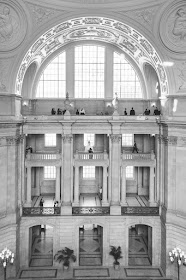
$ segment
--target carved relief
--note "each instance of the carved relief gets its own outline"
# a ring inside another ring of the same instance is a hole
[[[179,52],[186,52],[186,5],[180,5],[180,3],[178,3],[178,4],[168,10],[162,18],[161,22],[160,31],[161,37],[165,45],[171,50],[175,51],[176,53]]]
[[[17,46],[24,37],[26,33],[26,25],[24,15],[21,9],[16,5],[12,2],[11,5],[6,1],[2,1],[0,5],[0,51],[7,51],[12,49]]]
[[[60,13],[55,10],[46,8],[38,5],[28,4],[28,5],[30,8],[32,12],[34,19],[35,24],[40,24],[47,21],[49,18],[55,15],[57,14],[55,13]]]

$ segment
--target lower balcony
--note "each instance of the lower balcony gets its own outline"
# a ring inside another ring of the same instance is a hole
[[[150,207],[147,196],[131,194],[127,194],[126,199],[126,206],[121,206],[121,216],[159,216],[159,207]],[[110,206],[102,206],[102,200],[100,195],[96,194],[80,194],[80,206],[72,206],[72,215],[83,216],[89,215],[100,216],[110,215]],[[61,206],[57,207],[54,207],[54,196],[47,196],[43,197],[44,201],[43,207],[40,207],[39,204],[41,197],[34,197],[33,200],[32,207],[23,207],[22,214],[24,216],[57,216],[61,215]]]

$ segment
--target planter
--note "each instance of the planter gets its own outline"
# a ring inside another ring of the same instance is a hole
[[[115,270],[119,270],[120,268],[120,264],[119,263],[115,264],[114,262],[114,268]]]

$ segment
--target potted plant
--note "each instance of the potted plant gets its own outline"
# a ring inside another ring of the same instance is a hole
[[[121,248],[119,245],[118,247],[114,246],[110,246],[111,250],[110,249],[109,255],[113,256],[114,260],[114,263],[113,264],[115,269],[119,269],[120,262],[119,264],[118,260],[122,258],[121,253],[122,255]]]
[[[74,263],[76,260],[76,256],[74,254],[74,250],[69,249],[68,247],[65,247],[65,249],[60,250],[55,254],[54,259],[60,263],[63,262],[63,267],[64,269],[68,269],[70,264],[70,260],[72,260]]]

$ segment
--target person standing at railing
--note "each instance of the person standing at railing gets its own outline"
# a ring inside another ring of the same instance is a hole
[[[42,197],[39,204],[40,206],[41,215],[43,213],[43,209],[44,201]]]
[[[91,147],[88,152],[89,152],[89,159],[93,159],[93,149]]]
[[[132,153],[134,153],[136,151],[138,154],[139,148],[138,150],[137,145],[135,141],[134,142]]]

